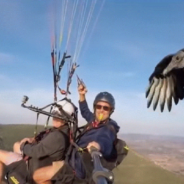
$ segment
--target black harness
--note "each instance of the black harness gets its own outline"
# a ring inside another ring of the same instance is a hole
[[[19,184],[17,183],[23,184],[30,183],[34,183],[32,176],[35,170],[39,168],[38,160],[36,160],[36,163],[30,158],[26,156],[24,156],[23,159],[17,162],[15,162],[7,166],[7,171],[6,175],[7,181],[9,184]],[[38,142],[40,142],[45,136],[51,132],[56,131],[54,128],[50,128],[50,129],[42,131],[35,137],[35,141]],[[64,131],[63,133],[62,127],[58,129],[57,129],[64,137],[66,142],[69,142],[69,137]],[[47,159],[44,163],[44,159],[41,161],[44,167],[45,166],[52,164],[52,160]]]
[[[93,127],[93,124],[91,123],[88,124],[79,128],[77,132],[78,134],[76,137],[75,142],[73,141],[71,141],[70,147],[67,153],[66,157],[66,161],[70,166],[69,162],[71,158],[72,161],[71,164],[72,168],[75,168],[75,158],[72,158],[75,154],[78,154],[82,162],[85,172],[85,178],[83,179],[78,179],[77,177],[77,183],[84,184],[84,183],[93,184],[94,182],[94,177],[98,177],[96,176],[98,175],[94,176],[95,175],[91,173],[94,173],[94,162],[93,164],[91,155],[86,148],[81,148],[81,147],[77,145],[77,143],[82,136],[87,132],[93,129],[98,129],[104,126],[106,126],[115,134],[116,138],[117,136],[116,132],[113,126],[109,124],[108,120],[107,122],[103,123],[102,123],[97,127]],[[118,155],[117,157],[117,152],[115,146],[117,142],[117,137],[114,143],[114,147],[111,159],[109,160],[104,159],[106,158],[101,157],[100,160],[102,164],[103,167],[110,171],[114,168],[116,164],[115,165]],[[106,174],[107,175],[106,178],[108,178],[108,176],[109,172],[103,172],[99,171],[101,172],[95,172],[95,174],[103,174],[101,173],[105,174],[103,176],[104,178]],[[74,172],[75,174],[75,169]]]

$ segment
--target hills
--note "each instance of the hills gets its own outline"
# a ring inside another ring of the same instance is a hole
[[[171,146],[177,145],[177,149],[180,145],[180,143],[184,145],[182,137],[178,143],[176,139],[172,139],[170,136],[169,139],[162,137],[162,139],[158,137],[144,136],[132,134],[123,135],[123,139],[129,144],[130,150],[128,155],[125,159],[121,165],[114,169],[115,179],[115,184],[184,184],[184,176],[180,173],[175,173],[172,171],[168,171],[168,169],[164,168],[160,165],[154,163],[154,159],[150,159],[149,155],[152,154],[168,153],[172,152],[173,154],[174,147]],[[12,150],[13,143],[25,137],[32,137],[34,132],[35,126],[31,125],[0,125],[0,149]],[[163,149],[163,150],[159,152],[159,146],[164,148],[164,144],[167,149]],[[44,126],[38,126],[38,130],[42,130]],[[171,145],[169,148],[169,143],[173,143]],[[170,162],[169,158],[166,162]]]
[[[131,148],[132,148],[138,153],[150,160],[161,167],[170,171],[178,175],[184,176],[184,137],[170,136],[162,136],[146,135],[126,134],[125,133],[124,137],[127,141]]]

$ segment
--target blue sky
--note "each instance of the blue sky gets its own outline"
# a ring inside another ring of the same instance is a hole
[[[157,63],[166,55],[175,52],[183,47],[184,29],[184,2],[178,0],[168,1],[153,1],[139,0],[135,1],[113,0],[106,0],[101,12],[100,11],[99,0],[98,0],[93,15],[92,23],[94,23],[95,16],[100,12],[98,20],[94,28],[89,26],[89,31],[86,36],[81,54],[78,61],[80,66],[77,70],[77,74],[84,80],[88,88],[87,100],[91,109],[93,100],[98,92],[103,91],[108,91],[112,93],[116,100],[116,110],[113,117],[121,127],[121,133],[142,133],[174,135],[183,135],[184,126],[183,122],[184,116],[183,111],[184,105],[181,101],[178,106],[174,106],[172,112],[168,114],[167,109],[162,113],[157,110],[147,109],[144,92],[148,84],[148,79]],[[33,1],[29,0],[25,1],[1,0],[0,5],[0,110],[1,124],[18,123],[35,123],[35,115],[34,113],[20,107],[22,96],[25,95],[29,96],[31,104],[38,106],[44,105],[53,101],[53,83],[51,61],[50,54],[51,50],[52,12],[52,1],[47,0],[43,1]],[[77,104],[78,99],[76,79],[74,76],[71,88],[72,93],[71,98]],[[80,116],[79,118],[82,125],[85,121]],[[45,117],[41,117],[40,123],[43,123]],[[65,81],[66,76],[62,75],[62,80]]]

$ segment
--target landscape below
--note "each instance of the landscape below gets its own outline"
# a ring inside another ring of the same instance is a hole
[[[128,143],[130,149],[129,153],[121,165],[114,169],[115,179],[115,184],[184,184],[184,139],[179,137],[159,136],[146,135],[132,134],[119,135]],[[11,150],[14,142],[20,140],[25,137],[32,137],[35,127],[34,125],[0,125],[0,149]],[[38,131],[43,129],[43,126],[38,126]]]

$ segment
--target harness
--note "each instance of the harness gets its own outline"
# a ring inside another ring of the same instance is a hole
[[[69,149],[67,153],[67,162],[69,162],[70,157],[73,150],[74,149],[78,152],[85,153],[83,152],[87,152],[87,148],[83,148],[79,146],[78,146],[76,142],[88,131],[92,129],[97,129],[100,127],[95,127],[94,128],[93,123],[90,123],[81,127],[77,128],[75,135],[76,135],[75,140],[74,138],[70,136],[70,145]],[[71,164],[74,166],[74,163]]]
[[[15,162],[11,164],[7,167],[8,172],[7,172],[6,176],[9,184],[17,184],[19,183],[24,184],[28,182],[31,183],[33,183],[32,176],[33,172],[37,169],[39,162],[40,161],[36,160],[35,159],[36,163],[28,156],[24,156],[23,159],[17,162]],[[40,132],[35,138],[36,143],[37,142],[40,142],[45,136],[51,132],[55,131],[59,131],[64,137],[64,140],[69,142],[69,138],[67,134],[63,131],[62,127],[56,130],[53,128]],[[45,160],[45,165],[48,165],[51,161],[47,160]],[[44,163],[44,160],[41,160],[42,163]]]
[[[76,154],[78,154],[80,158],[84,168],[85,172],[85,179],[81,179],[87,182],[85,183],[93,183],[93,178],[92,174],[94,169],[94,164],[93,166],[92,158],[87,149],[88,148],[83,148],[78,145],[77,143],[82,136],[87,132],[93,129],[98,129],[102,127],[103,126],[107,126],[109,130],[113,132],[115,134],[116,138],[114,142],[114,146],[112,154],[111,159],[106,160],[105,158],[101,157],[100,160],[102,164],[103,167],[110,171],[111,171],[120,164],[126,155],[127,155],[128,151],[124,151],[124,147],[126,146],[126,143],[122,144],[122,140],[121,140],[117,138],[117,134],[113,126],[114,125],[109,124],[109,122],[105,122],[102,124],[100,124],[96,127],[94,122],[92,122],[88,124],[77,129],[78,130],[78,134],[76,137],[75,141],[72,140],[70,143],[71,143],[70,148],[67,154],[66,160],[69,164],[69,160],[72,159],[71,165],[73,169],[74,174],[76,173],[74,167],[75,169],[75,158],[71,158]],[[99,174],[101,173],[103,172],[99,172]],[[108,171],[107,174],[108,176]],[[122,156],[123,154],[123,158]]]

